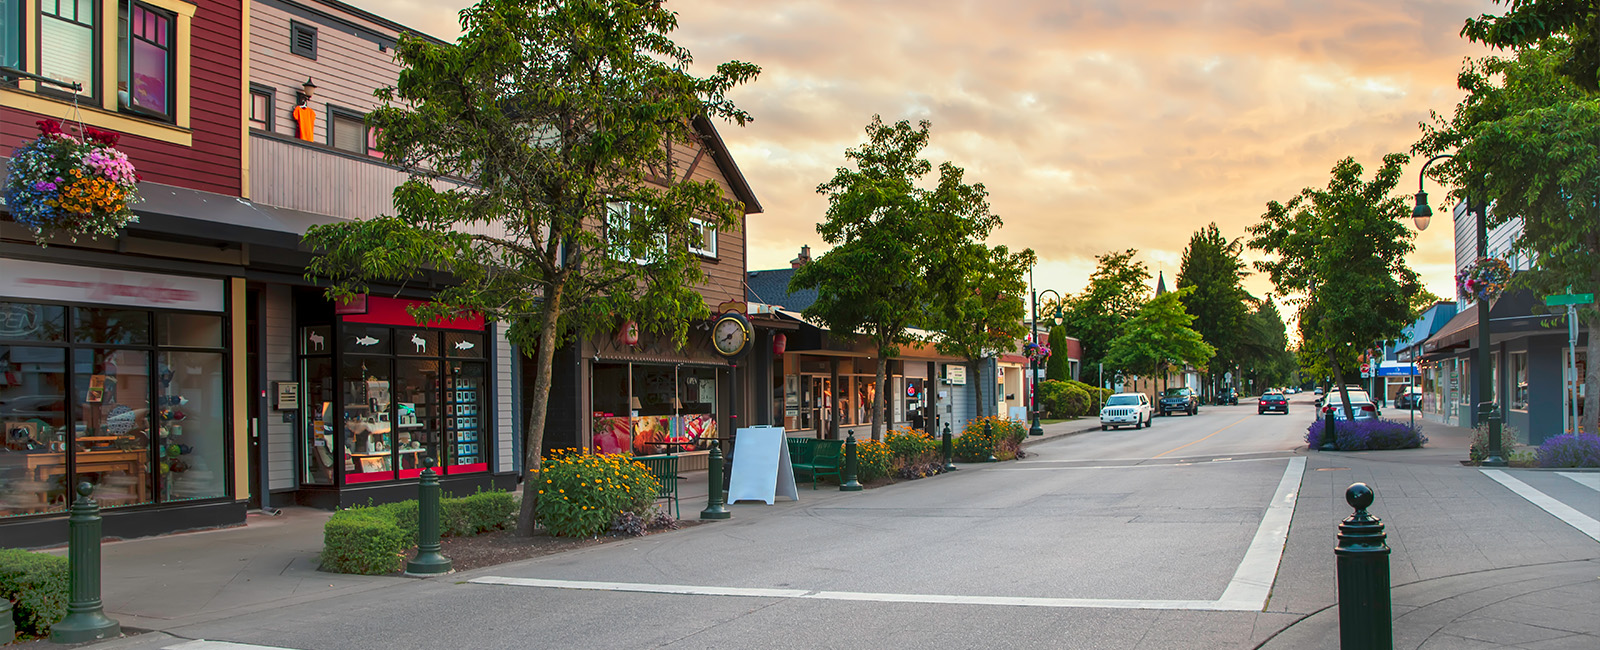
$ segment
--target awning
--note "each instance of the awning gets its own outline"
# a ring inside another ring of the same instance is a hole
[[[1545,333],[1549,330],[1543,325],[1547,319],[1564,317],[1559,313],[1538,313],[1543,307],[1539,297],[1527,290],[1518,290],[1505,293],[1492,304],[1489,315],[1491,336],[1497,340],[1532,333]],[[1473,303],[1462,310],[1442,327],[1437,334],[1427,339],[1422,345],[1422,359],[1434,359],[1451,355],[1461,349],[1475,347],[1477,338],[1477,320],[1479,303]]]

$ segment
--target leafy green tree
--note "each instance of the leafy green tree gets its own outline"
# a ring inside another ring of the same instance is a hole
[[[726,198],[716,184],[673,180],[671,147],[704,146],[691,122],[706,115],[743,124],[750,118],[726,99],[726,92],[758,75],[756,65],[729,61],[703,79],[686,73],[691,54],[668,39],[678,20],[660,4],[627,0],[485,0],[461,12],[463,34],[456,43],[443,45],[402,34],[394,53],[402,68],[397,84],[377,93],[386,104],[368,116],[386,160],[405,169],[411,178],[394,191],[395,215],[311,228],[304,239],[318,253],[307,274],[331,282],[330,296],[338,298],[370,291],[369,283],[421,281],[428,272],[444,272],[454,282],[437,293],[437,303],[411,312],[419,320],[471,311],[508,325],[510,342],[537,360],[523,442],[526,477],[518,534],[532,534],[554,352],[574,336],[609,330],[626,318],[682,346],[690,323],[705,318],[708,308],[693,288],[706,278],[684,244],[698,231],[691,218],[725,229],[739,228],[744,206]]]
[[[1105,360],[1107,365],[1135,374],[1157,374],[1163,377],[1164,388],[1167,371],[1175,365],[1203,366],[1215,353],[1215,348],[1204,341],[1202,336],[1191,327],[1196,318],[1184,310],[1182,298],[1195,290],[1191,287],[1185,287],[1153,297],[1136,314],[1125,323],[1122,333],[1113,340]]]
[[[1269,202],[1261,221],[1250,228],[1250,246],[1273,257],[1254,263],[1258,270],[1267,273],[1280,294],[1298,296],[1303,358],[1308,350],[1324,356],[1321,366],[1333,374],[1342,397],[1347,397],[1343,372],[1354,363],[1355,351],[1364,350],[1381,341],[1397,338],[1410,321],[1410,298],[1420,289],[1415,273],[1405,265],[1404,256],[1413,250],[1412,232],[1407,225],[1412,209],[1406,200],[1391,195],[1409,158],[1402,154],[1388,154],[1371,182],[1362,181],[1363,168],[1351,158],[1342,159],[1333,168],[1327,189],[1306,188],[1287,203]],[[1354,418],[1345,399],[1347,417]]]
[[[1249,303],[1253,300],[1242,284],[1248,272],[1242,257],[1243,246],[1240,239],[1228,239],[1221,234],[1217,224],[1213,222],[1192,235],[1188,247],[1184,250],[1176,287],[1193,287],[1182,300],[1185,308],[1195,319],[1194,327],[1217,352],[1215,361],[1207,371],[1209,386],[1213,384],[1219,371],[1232,367],[1240,358],[1240,346],[1244,340],[1251,312]]]
[[[921,154],[929,140],[930,123],[922,121],[914,129],[907,120],[888,125],[875,115],[866,129],[869,141],[844,153],[856,168],[840,167],[833,178],[816,189],[829,198],[827,218],[816,229],[834,248],[798,270],[791,280],[791,290],[817,289],[819,299],[804,311],[806,316],[824,323],[833,332],[867,335],[874,343],[877,385],[885,386],[888,359],[899,355],[901,346],[924,340],[914,329],[938,322],[931,307],[958,287],[971,287],[983,259],[969,245],[982,240],[1001,220],[990,213],[984,185],[965,183],[963,170],[946,161],[939,166],[939,181],[931,190],[916,185],[933,167]],[[884,392],[874,392],[872,437],[880,440],[886,418]],[[973,313],[988,307],[945,302]]]
[[[1258,387],[1283,385],[1288,383],[1298,365],[1294,353],[1289,350],[1287,327],[1273,300],[1258,301],[1254,310],[1247,315],[1243,329],[1244,334],[1239,357],[1240,365],[1248,365],[1253,371],[1249,377]]]
[[[1542,294],[1600,292],[1600,268],[1595,251],[1600,250],[1600,95],[1586,94],[1560,73],[1568,45],[1558,39],[1517,50],[1512,58],[1487,58],[1470,62],[1459,77],[1459,85],[1469,93],[1448,120],[1436,116],[1433,124],[1423,124],[1423,137],[1413,149],[1422,155],[1454,151],[1455,156],[1429,169],[1439,180],[1455,188],[1452,198],[1479,197],[1494,201],[1486,219],[1491,228],[1516,219],[1522,227],[1510,246],[1534,260],[1534,269],[1517,274],[1512,283]],[[1584,415],[1584,429],[1595,432],[1600,416],[1600,345],[1588,345]],[[1580,323],[1586,326],[1591,340],[1600,340],[1600,308],[1592,304],[1578,310]]]
[[[948,263],[935,265],[935,273],[949,276],[938,283],[944,289],[938,292],[934,310],[935,346],[941,353],[966,359],[972,377],[979,377],[979,361],[1014,347],[1018,339],[1028,335],[1024,322],[1026,316],[1022,297],[1028,288],[1023,276],[1036,262],[1031,248],[1013,253],[1004,246],[989,247],[979,242],[970,242],[957,249],[961,254],[947,257]],[[983,385],[988,382],[973,380],[972,384],[981,417],[987,414],[985,406],[994,402],[984,400]]]
[[[1566,37],[1571,43],[1558,57],[1552,69],[1567,78],[1578,87],[1592,93],[1600,91],[1600,3],[1595,0],[1493,0],[1498,4],[1510,5],[1510,10],[1502,15],[1484,14],[1466,21],[1461,34],[1471,40],[1500,48],[1539,48],[1555,37]]]
[[[1114,339],[1121,333],[1124,323],[1140,310],[1150,292],[1148,267],[1142,262],[1134,260],[1138,250],[1128,249],[1124,251],[1113,251],[1096,257],[1097,268],[1083,292],[1066,298],[1063,313],[1063,325],[1069,334],[1079,339],[1083,349],[1081,363],[1084,368],[1095,366],[1104,360]]]

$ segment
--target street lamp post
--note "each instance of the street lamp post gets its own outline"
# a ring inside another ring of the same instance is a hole
[[[1055,311],[1053,321],[1058,325],[1061,320],[1061,297],[1059,293],[1049,289],[1039,292],[1033,289],[1033,272],[1030,266],[1029,277],[1030,292],[1032,296],[1032,318],[1031,323],[1034,352],[1029,358],[1030,374],[1029,380],[1026,384],[1030,394],[1030,404],[1032,412],[1032,422],[1029,432],[1029,436],[1042,436],[1043,432],[1040,420],[1039,397],[1037,386],[1039,366],[1045,355],[1041,353],[1044,347],[1039,343],[1038,320],[1038,302],[1041,294],[1055,294]]]
[[[1493,398],[1492,367],[1493,361],[1490,347],[1489,312],[1489,301],[1479,296],[1473,296],[1477,303],[1477,323],[1478,355],[1476,372],[1479,400],[1477,404],[1479,421],[1487,424],[1489,441],[1488,457],[1481,463],[1485,466],[1506,466],[1502,448],[1502,423]],[[1442,158],[1453,158],[1454,154],[1442,154],[1431,157],[1424,165],[1419,175],[1419,190],[1416,195],[1413,217],[1419,230],[1425,230],[1432,215],[1423,183],[1428,166]],[[1481,203],[1475,204],[1470,194],[1466,202],[1468,211],[1476,214],[1477,254],[1479,258],[1488,257],[1487,237],[1486,204]]]

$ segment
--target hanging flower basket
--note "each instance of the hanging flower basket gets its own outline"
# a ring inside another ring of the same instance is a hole
[[[1034,342],[1030,342],[1024,345],[1023,351],[1025,356],[1030,359],[1039,358],[1048,358],[1051,354],[1051,349],[1046,345],[1042,346]]]
[[[130,207],[138,201],[137,186],[140,178],[125,154],[114,147],[119,134],[85,127],[82,140],[63,132],[60,122],[43,120],[37,123],[41,132],[38,138],[14,150],[6,183],[5,200],[14,220],[31,229],[41,246],[52,234],[67,234],[74,242],[78,236],[115,236],[118,230],[137,220]]]
[[[1458,293],[1480,300],[1494,300],[1504,291],[1512,275],[1510,267],[1502,258],[1484,257],[1477,260],[1459,272],[1456,277]]]

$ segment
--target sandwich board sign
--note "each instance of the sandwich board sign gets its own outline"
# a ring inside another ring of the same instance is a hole
[[[772,506],[776,496],[785,496],[797,501],[798,494],[783,427],[760,426],[738,429],[734,444],[734,457],[727,499],[730,505],[742,500],[758,500]]]

